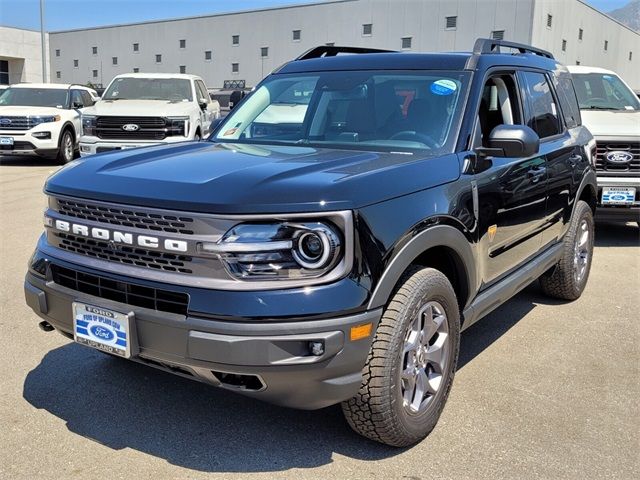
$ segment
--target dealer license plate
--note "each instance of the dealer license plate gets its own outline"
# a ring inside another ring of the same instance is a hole
[[[0,145],[4,145],[13,146],[14,144],[14,138],[12,137],[0,137]]]
[[[636,190],[634,187],[603,187],[602,192],[602,205],[629,205],[634,203]]]
[[[131,319],[129,315],[103,308],[76,302],[73,304],[74,326],[74,338],[76,342],[125,358],[131,357]]]

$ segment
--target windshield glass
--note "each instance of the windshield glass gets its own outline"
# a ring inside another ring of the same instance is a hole
[[[182,101],[192,101],[191,83],[188,79],[145,78],[123,77],[114,80],[102,97],[103,100],[151,100]]]
[[[578,73],[572,74],[579,103],[580,109],[627,110],[640,110],[640,102],[634,93],[615,75],[598,73]]]
[[[409,72],[342,71],[318,73],[277,75],[270,77],[226,118],[214,139],[223,142],[331,146],[388,150],[405,149],[425,149],[441,151],[452,147],[460,118],[469,77],[467,72]]]
[[[45,107],[66,108],[69,89],[37,88],[8,88],[0,94],[0,105],[9,106],[38,106]]]

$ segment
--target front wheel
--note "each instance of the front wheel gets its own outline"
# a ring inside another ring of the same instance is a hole
[[[580,297],[586,285],[590,271],[593,253],[594,239],[594,223],[592,211],[587,203],[581,200],[577,204],[567,232],[563,240],[563,255],[558,264],[551,270],[540,277],[540,282],[542,289],[548,296],[566,300],[575,300]]]
[[[343,412],[351,428],[360,434],[373,440],[392,446],[408,446],[421,440],[433,430],[444,407],[452,384],[459,350],[459,308],[454,291],[446,276],[433,268],[417,268],[408,272],[403,283],[387,307],[376,332],[363,373],[362,384],[356,396],[342,403]]]
[[[72,134],[70,130],[65,130],[62,134],[60,139],[58,152],[57,157],[57,162],[60,164],[65,164],[70,162],[74,159],[75,147],[75,142]]]

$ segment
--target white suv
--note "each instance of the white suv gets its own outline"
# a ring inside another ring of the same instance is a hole
[[[596,140],[597,150],[595,165],[598,181],[598,205],[596,218],[602,219],[640,222],[640,101],[631,89],[615,72],[596,67],[580,66],[567,66],[572,75],[584,125],[591,131]]]
[[[95,106],[83,112],[83,132],[80,142],[80,152],[82,156],[113,150],[201,139],[209,134],[212,121],[220,118],[220,107],[218,102],[210,99],[206,86],[201,78],[193,75],[156,73],[150,74],[125,74],[115,77]]]
[[[56,158],[61,164],[73,160],[81,133],[81,110],[92,105],[97,94],[94,90],[78,85],[52,84],[15,84],[0,93],[0,155],[37,155],[48,158]]]

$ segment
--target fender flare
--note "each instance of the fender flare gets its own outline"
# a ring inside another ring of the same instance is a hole
[[[577,190],[575,195],[574,204],[571,211],[571,218],[573,218],[574,213],[578,203],[578,201],[582,195],[585,189],[591,187],[594,194],[596,205],[598,201],[598,195],[597,178],[596,174],[594,170],[590,169],[584,176]]]
[[[72,133],[74,140],[74,145],[76,146],[79,144],[80,136],[76,130],[75,127],[71,121],[65,121],[65,122],[60,129],[58,144],[59,145],[62,137],[62,133],[67,129],[70,129]]]
[[[402,247],[389,264],[377,284],[368,305],[367,309],[373,309],[386,305],[397,283],[403,274],[416,258],[429,249],[435,247],[445,247],[454,251],[459,257],[462,262],[462,267],[466,276],[467,288],[467,299],[461,299],[465,306],[474,295],[476,288],[476,260],[470,242],[461,231],[450,225],[435,225],[424,230],[413,237],[407,244]]]

